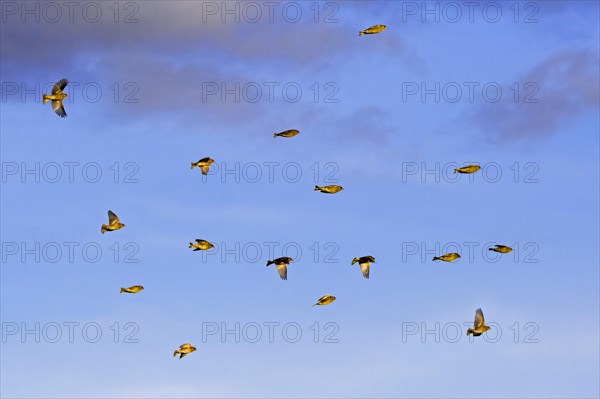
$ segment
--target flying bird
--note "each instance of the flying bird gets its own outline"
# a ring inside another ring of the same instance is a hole
[[[503,245],[495,245],[495,247],[493,248],[489,248],[490,251],[494,251],[496,252],[505,254],[511,252],[513,249],[510,247]]]
[[[387,28],[387,26],[385,25],[374,25],[364,30],[359,32],[359,36],[366,34],[376,34],[381,32]]]
[[[180,355],[179,359],[180,359],[193,352],[197,349],[194,347],[189,343],[184,343],[186,344],[182,344],[178,350],[175,350],[173,356],[176,357],[178,353]]]
[[[293,263],[293,259],[289,257],[282,257],[272,260],[268,260],[266,265],[267,267],[272,264],[275,264],[280,277],[283,280],[287,280],[287,267],[292,261]]]
[[[189,248],[194,248],[194,250],[192,251],[206,250],[210,249],[214,247],[214,245],[207,241],[202,239],[197,239],[196,238],[195,243],[190,242],[189,244]]]
[[[300,134],[300,131],[295,129],[290,129],[292,130],[288,130],[278,133],[274,133],[274,138],[279,137],[290,138]]]
[[[475,336],[479,336],[483,333],[491,329],[491,327],[485,325],[484,316],[481,308],[477,308],[475,315],[474,324],[474,328],[469,328],[467,332],[467,335],[473,334]]]
[[[313,306],[322,306],[330,304],[336,300],[336,297],[328,294],[320,298]]]
[[[137,293],[143,290],[144,288],[144,287],[139,285],[135,285],[127,288],[122,288],[120,289],[120,293],[126,292],[127,293]]]
[[[364,278],[369,279],[370,266],[370,262],[375,263],[375,258],[372,256],[365,256],[358,258],[354,258],[351,263],[352,265],[358,262]]]
[[[63,92],[68,83],[68,79],[60,79],[53,87],[50,95],[43,94],[43,104],[52,101],[52,108],[56,114],[62,118],[68,117],[63,105],[63,101],[68,95]]]
[[[447,262],[451,262],[457,259],[461,258],[461,256],[457,253],[448,253],[450,254],[445,254],[438,257],[435,257],[432,259],[433,261],[440,260]]]
[[[206,157],[202,159],[195,163],[193,161],[191,164],[191,170],[195,167],[199,167],[202,172],[202,174],[207,175],[211,164],[215,162],[214,160],[209,157]]]
[[[455,169],[453,173],[471,174],[476,172],[480,170],[482,168],[478,165],[469,165],[467,166]]]
[[[343,187],[336,185],[330,185],[321,187],[316,185],[315,186],[314,191],[319,191],[323,193],[332,194],[338,193],[339,192],[343,190]]]
[[[109,223],[108,225],[102,224],[101,229],[101,233],[103,234],[107,231],[113,231],[118,230],[125,227],[125,224],[121,223],[119,219],[116,214],[109,210],[108,213]]]

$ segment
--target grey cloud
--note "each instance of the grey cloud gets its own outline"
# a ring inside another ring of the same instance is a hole
[[[521,82],[534,82],[539,87],[539,91],[531,100],[537,99],[538,103],[523,103],[525,93],[533,93],[533,88],[524,91],[521,85],[519,102],[515,101],[512,91],[504,93],[498,103],[487,103],[479,108],[473,117],[475,122],[492,140],[504,137],[531,138],[539,138],[553,134],[562,128],[568,128],[568,123],[587,111],[599,108],[599,90],[598,53],[585,50],[562,50],[549,57],[517,80]]]

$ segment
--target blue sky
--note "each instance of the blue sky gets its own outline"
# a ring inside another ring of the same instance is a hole
[[[112,2],[78,3],[71,20],[65,7],[58,18],[43,2],[6,2],[2,4],[1,57],[2,259],[0,305],[2,324],[1,397],[599,397],[599,71],[598,2],[519,2],[516,23],[513,2],[482,2],[469,22],[467,6],[460,2],[462,17],[455,21],[441,2],[439,23],[431,13],[421,18],[422,7],[435,8],[436,2],[321,2],[316,23],[314,2],[278,3],[271,23],[262,1],[260,21],[250,22],[241,2],[239,22],[221,12],[222,2],[152,1],[120,4],[117,16]],[[41,99],[42,87],[68,77],[67,119],[58,118]],[[206,94],[208,85],[250,87],[275,87],[273,102],[264,89],[257,102]],[[265,268],[269,244],[280,257],[284,246],[301,249],[303,255],[289,266],[287,281],[280,281],[273,267]],[[494,329],[471,342],[464,331],[479,306]],[[431,263],[429,252],[456,242],[463,257],[455,263]],[[102,235],[99,230],[109,208],[119,215],[127,228]],[[203,255],[186,247],[195,237],[218,243],[219,251]],[[218,166],[205,178],[189,164],[209,155]],[[352,257],[374,255],[370,279],[363,279]],[[512,245],[516,250],[491,262],[486,248],[491,243]],[[453,165],[482,164],[482,171],[454,180]],[[333,196],[313,192],[314,184],[340,183],[346,190]],[[441,98],[406,94],[406,87],[437,87]],[[205,334],[208,325],[233,329],[239,323],[240,337]],[[294,344],[280,332],[288,322],[301,329],[302,337]],[[180,361],[171,352],[187,341],[199,349]],[[489,85],[503,90],[497,102],[488,101],[480,88]],[[387,24],[383,33],[358,37],[358,31],[375,24]],[[302,89],[298,102],[291,102],[280,89],[287,85]],[[263,336],[255,343],[240,332],[259,324]],[[118,295],[119,288],[139,284],[146,289],[137,295]],[[274,139],[272,133],[295,128],[302,134],[290,139]],[[328,307],[310,307],[325,293],[338,298]],[[103,333],[95,343],[93,329],[84,337],[80,329],[92,322]],[[465,88],[457,102],[443,86]],[[280,323],[270,343],[266,323]],[[34,331],[38,322],[40,339],[22,333],[22,326]],[[71,343],[65,323],[78,323]],[[292,8],[303,12],[298,22],[289,22]],[[24,168],[34,169],[39,164],[39,174],[20,175]],[[451,342],[456,323],[462,328],[457,342]],[[440,331],[422,336],[422,327],[433,330],[438,322]],[[468,100],[467,84],[475,86],[473,101]],[[416,325],[418,333],[402,337],[406,329]],[[489,22],[497,7],[502,13],[497,22]],[[323,342],[334,327],[336,342]],[[63,334],[53,342],[55,322]],[[240,177],[221,172],[238,167]],[[51,182],[57,164],[62,176]],[[262,176],[251,182],[258,164]],[[66,246],[75,247],[71,262]],[[103,251],[93,263],[95,247]],[[314,343],[315,322],[320,335]]]

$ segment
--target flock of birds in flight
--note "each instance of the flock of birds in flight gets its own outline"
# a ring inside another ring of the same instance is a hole
[[[50,102],[55,113],[63,119],[67,116],[64,106],[63,101],[68,95],[63,92],[68,83],[68,79],[61,79],[53,87],[50,95],[43,94],[43,104]],[[485,325],[485,319],[482,311],[479,307],[475,313],[474,326],[467,331],[467,335],[479,336],[491,328]],[[287,281],[287,269],[293,259],[285,256],[267,261],[267,267],[274,264],[281,279]],[[102,224],[101,233],[116,231],[125,227],[116,214],[109,209],[108,214],[108,224]],[[371,263],[375,263],[375,257],[369,256],[356,257],[352,260],[351,265],[358,264],[364,278],[368,279],[369,277]],[[209,157],[205,157],[196,162],[191,162],[191,169],[198,167],[203,174],[207,175],[211,166],[215,161]],[[215,246],[204,239],[196,239],[195,242],[190,242],[189,247],[196,251],[209,250]],[[175,350],[173,356],[179,355],[179,359],[197,350],[189,343],[185,343]],[[314,190],[329,194],[336,194],[344,189],[338,185],[319,186],[315,185]],[[459,253],[449,253],[434,257],[433,261],[453,262],[461,257]],[[379,33],[386,29],[387,25],[375,25],[359,32],[359,36]],[[472,174],[481,169],[479,165],[469,165],[455,169],[453,173]],[[313,306],[323,306],[331,304],[336,300],[335,296],[327,294],[317,300]],[[291,138],[301,134],[299,130],[291,129],[278,133],[274,133],[274,137]],[[120,293],[129,293],[133,294],[141,292],[145,288],[139,284],[120,289]],[[489,250],[504,254],[511,252],[513,248],[503,245],[497,245]]]

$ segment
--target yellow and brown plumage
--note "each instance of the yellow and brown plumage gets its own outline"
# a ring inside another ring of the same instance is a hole
[[[267,267],[272,264],[275,264],[276,267],[280,277],[283,280],[287,280],[287,267],[289,263],[293,262],[293,259],[289,257],[282,257],[272,260],[268,260],[266,265]]]
[[[343,190],[343,187],[337,185],[319,186],[315,185],[314,191],[319,191],[323,193],[332,194],[338,193],[339,192]]]
[[[68,79],[60,79],[53,87],[50,95],[43,95],[43,104],[44,104],[50,101],[53,109],[56,114],[62,118],[66,118],[67,114],[64,108],[63,101],[68,95],[63,92],[68,83]]]
[[[471,174],[476,172],[480,170],[482,168],[478,165],[467,165],[467,166],[455,169],[453,173]]]
[[[278,133],[274,133],[274,138],[279,137],[290,138],[300,134],[300,131],[296,129],[291,129]]]
[[[109,223],[107,226],[106,224],[102,224],[101,229],[101,233],[103,234],[107,231],[113,231],[118,230],[125,227],[125,224],[121,223],[119,219],[116,214],[109,210],[108,213]]]
[[[482,308],[478,308],[475,313],[474,326],[473,328],[469,328],[467,332],[467,335],[473,334],[475,336],[479,336],[483,333],[491,329],[491,327],[485,325],[485,322],[483,313],[481,309]]]
[[[206,157],[201,159],[197,162],[192,162],[191,165],[191,170],[195,167],[199,167],[202,173],[202,174],[207,175],[211,164],[215,162],[214,160],[209,157]]]
[[[197,239],[196,238],[195,243],[190,242],[189,244],[189,248],[194,248],[194,250],[192,251],[206,250],[210,249],[214,247],[214,245],[207,241],[202,239]]]
[[[176,357],[178,353],[180,355],[179,359],[183,358],[184,357],[188,354],[193,352],[197,349],[194,347],[189,343],[184,343],[186,344],[182,344],[178,350],[175,350],[173,356]]]
[[[362,257],[353,259],[351,264],[354,265],[352,264],[358,263],[359,265],[364,278],[369,279],[370,268],[370,264],[375,262],[375,258],[372,256],[364,256]]]
[[[328,294],[320,298],[313,306],[323,306],[328,305],[335,301],[336,299],[336,297]]]
[[[387,28],[387,27],[388,26],[379,24],[380,25],[375,25],[368,28],[364,30],[359,32],[359,36],[366,34],[376,34],[381,32]]]
[[[495,247],[491,248],[488,249],[488,250],[496,252],[505,254],[511,252],[513,249],[510,247],[503,245],[495,245]]]
[[[433,261],[440,260],[447,262],[451,262],[457,259],[461,258],[460,254],[456,253],[447,253],[449,254],[445,254],[438,257],[435,257],[432,259]]]
[[[144,287],[140,285],[137,285],[126,288],[122,288],[120,289],[120,293],[126,292],[124,293],[137,293],[145,289],[144,288]]]

